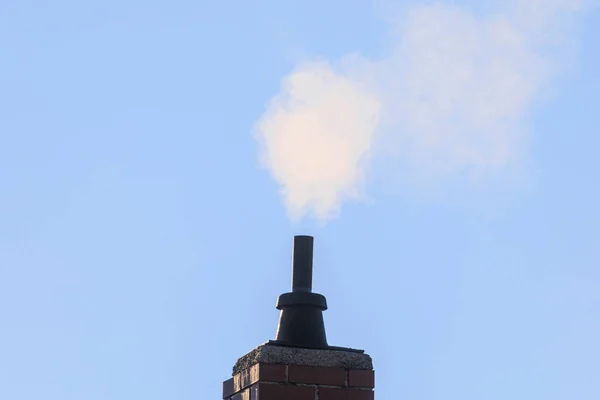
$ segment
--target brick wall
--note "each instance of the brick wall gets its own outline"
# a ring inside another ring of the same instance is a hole
[[[338,367],[301,366],[303,365],[258,363],[237,373],[230,379],[223,383],[223,399],[230,400],[374,400],[374,371],[367,369],[358,369]]]

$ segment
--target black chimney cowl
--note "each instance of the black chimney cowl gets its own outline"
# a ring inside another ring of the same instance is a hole
[[[323,295],[312,292],[313,253],[314,237],[302,235],[294,237],[293,252],[292,281],[292,291],[279,296],[276,306],[281,312],[276,336],[276,340],[267,342],[272,345],[318,349],[339,350],[359,352],[364,351],[340,347],[328,346],[323,317],[323,311],[327,309],[326,299]]]

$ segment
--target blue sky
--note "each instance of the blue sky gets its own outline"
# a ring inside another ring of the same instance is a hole
[[[377,399],[596,399],[600,397],[600,182],[598,94],[600,15],[594,8],[565,12],[570,0],[544,3],[557,17],[480,2],[396,3],[363,1],[215,2],[169,1],[60,1],[3,1],[0,8],[0,399],[217,399],[236,359],[276,334],[276,297],[289,288],[292,235],[309,234],[316,236],[314,288],[329,299],[325,319],[330,345],[364,348],[375,359]],[[505,73],[519,84],[506,92],[490,78]],[[299,92],[289,92],[296,73],[307,72]],[[497,42],[492,25],[517,34]],[[333,131],[340,142],[319,142]],[[268,104],[283,107],[283,114],[274,113]]]

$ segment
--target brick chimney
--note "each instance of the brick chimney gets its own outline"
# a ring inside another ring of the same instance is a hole
[[[332,346],[327,344],[322,312],[328,308],[324,296],[312,292],[312,276],[313,236],[294,236],[292,276],[292,291],[281,295],[278,299],[276,308],[281,310],[279,324],[275,340],[270,340],[238,359],[233,368],[232,377],[223,383],[223,399],[228,400],[374,400],[374,374],[371,357],[362,350]]]

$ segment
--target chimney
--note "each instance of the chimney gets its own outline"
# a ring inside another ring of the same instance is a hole
[[[270,340],[238,359],[233,368],[232,377],[223,383],[223,399],[228,400],[374,400],[374,374],[371,357],[360,350],[328,345],[324,326],[323,313],[327,308],[326,300],[323,295],[312,292],[313,248],[314,239],[310,236],[294,236],[292,275],[292,291],[279,296],[276,307],[281,311],[275,340]]]

